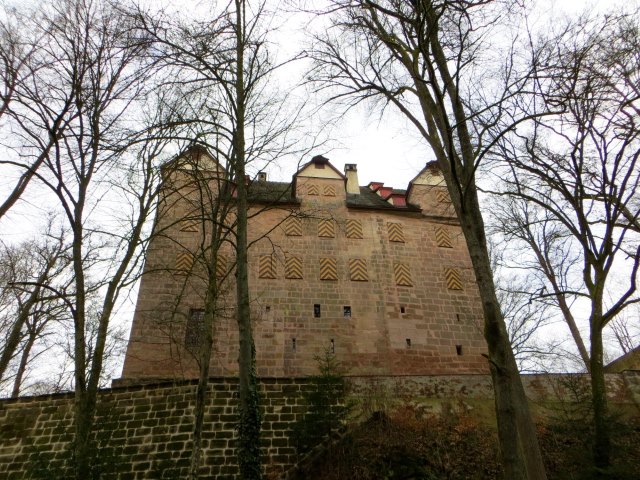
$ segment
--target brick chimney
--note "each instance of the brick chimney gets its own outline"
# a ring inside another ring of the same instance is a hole
[[[262,182],[266,182],[267,178],[267,173],[263,171],[259,171],[261,172],[258,172],[257,177],[258,181]]]
[[[347,180],[346,183],[346,192],[353,194],[360,194],[357,172],[357,164],[345,164],[345,175]]]

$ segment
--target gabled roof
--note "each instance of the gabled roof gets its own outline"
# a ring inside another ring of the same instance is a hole
[[[346,180],[346,177],[337,169],[332,165],[328,158],[321,155],[316,155],[308,162],[301,167],[294,175],[294,177],[299,176],[303,176],[304,171],[312,165],[327,166],[341,178]]]
[[[289,205],[298,205],[299,201],[296,200],[291,193],[291,184],[287,182],[252,181],[248,189],[248,201],[251,203]]]
[[[186,169],[193,169],[194,164],[196,164],[202,169],[217,170],[221,167],[212,154],[204,146],[196,144],[192,144],[184,150],[173,157],[161,165],[161,169],[164,170],[170,167],[177,169],[183,168]]]
[[[432,182],[426,182],[427,178],[430,177],[438,176],[442,177],[442,173],[437,161],[429,161],[426,165],[409,183],[406,193],[407,200],[408,199],[412,188],[414,184],[420,184],[424,185],[426,184],[437,185]],[[447,185],[444,182],[444,178],[442,178],[442,181],[437,183],[443,186]]]
[[[327,176],[326,178],[336,178],[343,180],[346,184],[346,177],[330,163],[329,159],[321,155],[316,155],[311,160],[300,167],[298,171],[292,176],[292,196],[295,196],[297,180],[297,176],[305,176],[305,171],[311,168],[314,168],[314,172],[318,169],[317,167],[323,168],[328,167],[331,172],[336,175]],[[323,178],[316,175],[312,175],[317,178]]]
[[[640,370],[640,346],[630,351],[614,360],[604,367],[605,373],[615,373],[620,372],[626,370]]]
[[[407,204],[405,206],[393,205],[381,197],[375,192],[368,187],[360,187],[360,194],[347,194],[346,199],[346,203],[348,208],[373,209],[377,209],[398,211],[405,212],[421,212],[420,208],[413,205]]]

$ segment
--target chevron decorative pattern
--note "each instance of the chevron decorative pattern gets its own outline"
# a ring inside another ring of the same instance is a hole
[[[178,273],[187,274],[192,267],[193,266],[194,258],[193,254],[186,252],[180,252],[176,255],[175,268],[178,272]]]
[[[223,255],[219,254],[217,255],[216,264],[216,275],[217,277],[221,277],[225,275],[227,270],[227,257]]]
[[[324,196],[335,196],[336,194],[336,189],[334,185],[325,185],[323,190]]]
[[[366,261],[363,259],[349,259],[349,265],[350,277],[351,281],[368,281],[368,274]]]
[[[319,195],[319,189],[318,185],[312,184],[311,184],[307,186],[307,194],[311,196],[315,196]]]
[[[320,280],[338,280],[337,269],[337,263],[335,258],[325,257],[320,259]]]
[[[335,233],[334,224],[333,220],[329,219],[320,219],[318,225],[318,237],[335,237]]]
[[[452,248],[453,246],[449,233],[447,230],[441,227],[437,227],[435,230],[435,234],[437,245],[441,247]]]
[[[275,279],[276,277],[275,267],[275,263],[274,259],[272,255],[261,255],[259,262],[259,278],[268,279]]]
[[[394,274],[396,285],[403,286],[412,286],[411,274],[410,273],[409,266],[405,264],[399,263],[394,263]]]
[[[299,256],[287,256],[285,260],[285,278],[290,279],[303,279],[302,258]]]
[[[444,270],[447,286],[448,289],[453,290],[462,290],[463,288],[461,276],[459,269],[453,268],[445,268]]]
[[[346,237],[348,238],[363,239],[363,231],[361,221],[349,219],[346,223]]]
[[[401,242],[401,243],[405,242],[402,225],[398,223],[387,223],[388,231],[389,241],[394,242]]]
[[[302,236],[302,226],[301,219],[296,217],[289,217],[285,222],[284,230],[287,236]]]
[[[449,197],[447,192],[443,189],[438,189],[436,192],[436,198],[439,203],[444,203],[449,202]]]
[[[181,222],[181,226],[180,231],[185,232],[198,232],[199,230],[198,226],[199,222],[197,220],[193,219],[186,219]]]

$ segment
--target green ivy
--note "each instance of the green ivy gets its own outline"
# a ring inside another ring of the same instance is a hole
[[[255,347],[252,345],[252,363],[250,375],[250,392],[246,411],[242,408],[239,409],[239,467],[242,480],[261,480],[262,477],[260,455],[260,430],[261,426],[260,401],[255,364]]]

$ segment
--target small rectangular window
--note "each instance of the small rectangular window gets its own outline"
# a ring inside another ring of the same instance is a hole
[[[296,352],[297,345],[296,344],[296,338],[292,338],[291,341],[292,339],[292,351],[295,352]]]
[[[315,318],[320,318],[321,316],[321,305],[319,304],[314,304],[313,313]]]
[[[456,345],[456,349],[457,355],[461,356],[463,353],[463,349],[462,345]]]
[[[334,339],[331,339],[330,342],[330,353],[334,354],[335,352],[335,344]]]
[[[405,314],[406,311],[404,306],[401,306],[400,309],[401,313],[404,314]]]
[[[412,339],[408,338],[406,340],[406,346],[407,348],[411,348],[411,340]]]
[[[345,318],[350,317],[351,317],[351,306],[344,306],[343,309],[343,315]]]
[[[265,308],[265,310],[267,313],[270,312],[271,308],[270,304],[269,306],[268,304]]]

